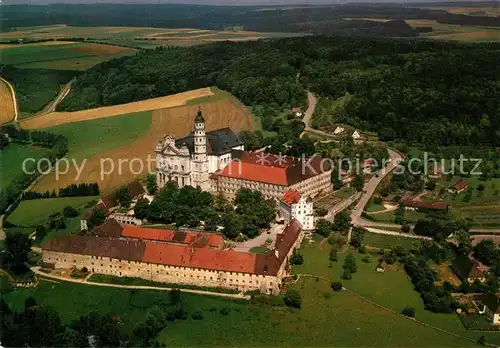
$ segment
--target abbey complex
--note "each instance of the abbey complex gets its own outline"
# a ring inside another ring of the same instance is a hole
[[[288,276],[289,260],[294,251],[299,247],[305,232],[315,229],[312,197],[331,191],[331,167],[322,168],[323,163],[320,157],[303,159],[272,155],[264,152],[247,152],[236,134],[229,128],[206,132],[204,115],[200,109],[195,117],[193,131],[187,136],[178,140],[166,134],[156,145],[157,168],[156,177],[157,185],[161,189],[170,181],[175,181],[180,188],[187,186],[198,187],[215,195],[221,194],[231,199],[241,187],[260,191],[265,198],[275,200],[279,220],[284,224],[268,246],[270,253],[265,255],[252,253],[248,250],[235,250],[220,234],[170,229],[155,229],[142,227],[142,221],[135,218],[133,209],[126,213],[118,213],[118,198],[114,195],[103,196],[95,206],[106,213],[107,219],[105,223],[87,231],[86,220],[82,220],[82,235],[57,235],[43,246],[43,260],[46,267],[54,269],[86,269],[90,272],[121,277],[136,277],[151,281],[247,291],[255,290],[269,294],[279,294],[283,278]],[[147,197],[141,184],[136,182],[126,186],[134,205],[140,197]]]

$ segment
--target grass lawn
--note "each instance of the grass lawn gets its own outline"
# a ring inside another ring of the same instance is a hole
[[[60,198],[52,198],[46,199],[26,200],[22,201],[12,214],[8,217],[8,221],[13,224],[21,226],[33,226],[33,227],[46,221],[51,214],[61,212],[63,208],[69,205],[76,209],[77,208],[84,205],[95,198],[93,197],[64,197]]]
[[[33,242],[34,246],[41,246],[50,239],[56,235],[65,234],[73,234],[79,231],[80,231],[80,223],[81,219],[79,216],[72,218],[67,218],[65,219],[66,227],[63,229],[57,230],[59,229],[55,229],[51,231],[48,231],[46,235],[42,240],[38,240],[38,239]]]
[[[129,144],[145,135],[150,129],[152,117],[152,113],[147,111],[99,119],[80,122],[68,123],[45,129],[48,132],[65,136],[69,141],[69,147],[70,151],[67,157],[77,160],[81,160],[90,156],[125,145]]]
[[[467,180],[470,185],[468,189],[462,192],[458,194],[446,193],[442,196],[444,200],[455,207],[463,207],[487,204],[500,204],[500,178],[484,181],[480,180],[479,176],[472,176],[468,178],[462,178],[458,176],[453,178],[449,182],[446,177],[441,178],[436,185],[435,193],[439,193],[442,187],[446,189],[463,179]],[[470,202],[464,202],[463,200],[466,195],[466,191],[472,189],[473,191]],[[485,190],[481,193],[476,188],[481,184],[485,186]]]
[[[10,185],[12,179],[23,173],[23,169],[22,164],[25,159],[30,158],[38,159],[43,157],[48,150],[44,148],[37,147],[30,145],[23,145],[15,143],[10,143],[7,147],[0,151],[0,190],[4,189]]]
[[[379,248],[384,249],[389,249],[395,246],[401,246],[405,247],[410,248],[417,239],[389,235],[385,235],[367,232],[364,232],[364,241],[365,245]]]
[[[500,333],[467,332],[456,314],[437,314],[424,310],[424,306],[419,294],[414,289],[402,266],[392,265],[382,274],[375,271],[379,256],[375,254],[370,254],[371,263],[366,263],[361,260],[366,256],[355,252],[357,263],[357,271],[350,280],[341,280],[342,266],[346,253],[339,253],[339,262],[334,262],[330,268],[330,262],[328,258],[330,247],[326,242],[320,250],[317,241],[312,244],[303,243],[300,252],[304,258],[304,264],[299,266],[293,266],[292,273],[297,274],[306,273],[326,277],[332,280],[341,281],[343,286],[372,301],[395,311],[400,312],[406,305],[416,308],[416,318],[424,322],[457,334],[477,339],[482,335],[486,336],[488,343],[500,344]],[[438,346],[438,343],[433,343],[432,346]]]
[[[264,246],[260,246],[258,247],[254,247],[249,250],[249,252],[257,254],[262,254],[267,255],[271,253],[271,250]]]
[[[346,292],[334,293],[326,282],[316,281],[309,279],[300,281],[292,286],[302,293],[302,306],[301,310],[266,306],[246,301],[239,301],[215,297],[194,295],[185,293],[181,295],[187,311],[198,310],[202,312],[204,319],[169,322],[166,327],[159,335],[158,340],[169,346],[331,346],[333,341],[338,346],[473,346],[472,342],[451,336],[420,325],[410,320],[394,315],[364,301]],[[63,322],[68,322],[92,311],[98,311],[120,317],[125,329],[132,328],[134,324],[144,319],[145,315],[152,306],[168,305],[168,293],[161,291],[115,289],[69,283],[54,283],[41,280],[37,288],[17,289],[5,296],[6,301],[13,310],[23,310],[25,297],[33,296],[39,304],[51,306],[61,314]],[[223,315],[218,311],[224,307],[232,309],[228,315]]]
[[[335,197],[337,197],[343,199],[351,197],[356,191],[354,188],[345,186],[338,190],[333,193],[334,198]]]

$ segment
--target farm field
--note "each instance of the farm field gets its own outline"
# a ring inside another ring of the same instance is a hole
[[[421,33],[418,37],[423,38],[462,41],[500,41],[500,28],[475,26],[463,26],[459,25],[438,23],[436,20],[422,19],[406,19],[405,22],[409,25],[415,28],[424,27],[432,27],[433,31],[428,33]],[[378,22],[384,22],[389,21],[388,19],[374,18],[342,18],[346,20],[366,20]],[[432,7],[432,9],[437,9],[436,7]],[[479,7],[476,11],[480,11]],[[496,9],[496,10],[498,14],[498,9]]]
[[[77,182],[73,181],[76,174],[75,168],[70,169],[68,174],[61,176],[59,180],[55,180],[54,174],[50,174],[43,177],[33,189],[40,191],[59,189],[73,183],[98,182],[101,191],[121,186],[147,173],[148,169],[148,155],[152,158],[157,141],[167,134],[177,137],[186,136],[192,129],[192,125],[199,106],[192,105],[179,107],[161,109],[152,111],[152,119],[151,126],[146,135],[135,141],[126,145],[91,156],[86,163],[85,170]],[[205,118],[207,131],[228,127],[237,132],[244,130],[254,130],[252,117],[246,109],[234,97],[212,102],[203,103],[201,107]],[[104,173],[101,177],[101,168]],[[120,166],[119,159],[123,162]],[[136,159],[133,163],[129,161]],[[154,171],[154,160],[152,168]],[[111,173],[106,176],[106,172]]]
[[[28,145],[22,145],[15,143],[10,143],[7,147],[0,151],[0,190],[5,189],[15,177],[23,173],[22,163],[27,158],[40,159],[47,151],[47,149]]]
[[[70,43],[58,45],[49,45],[43,43],[36,45],[26,45],[19,47],[16,45],[6,48],[0,48],[0,54],[2,57],[2,63],[12,65],[19,68],[30,68],[68,70],[84,70],[99,63],[118,57],[135,54],[136,50],[129,48],[101,44],[89,43]]]
[[[26,129],[36,129],[47,128],[68,123],[92,120],[121,115],[167,108],[184,105],[190,100],[213,95],[213,92],[208,88],[193,90],[172,95],[118,105],[109,106],[72,112],[54,112],[25,120],[20,123],[21,128]]]
[[[187,312],[198,310],[204,315],[202,320],[189,319],[170,323],[158,336],[158,341],[170,346],[196,346],[207,345],[228,346],[262,346],[272,341],[281,346],[326,346],[334,342],[340,346],[365,346],[369,345],[384,346],[474,346],[472,342],[449,335],[423,326],[409,320],[385,311],[346,292],[334,293],[328,283],[311,280],[302,280],[293,286],[302,293],[302,309],[294,310],[283,307],[265,307],[256,303],[182,293],[182,299]],[[92,311],[98,311],[120,317],[125,330],[130,330],[138,322],[143,321],[151,307],[169,305],[167,292],[148,290],[134,291],[126,289],[108,288],[68,283],[53,283],[42,280],[36,289],[18,288],[4,297],[6,301],[12,309],[19,311],[24,309],[24,300],[29,296],[33,296],[38,303],[52,307],[61,314],[62,322],[68,322]],[[224,316],[218,311],[222,308],[230,308],[230,313]],[[324,331],[324,327],[332,327],[336,329]]]
[[[357,270],[353,275],[351,280],[341,280],[342,266],[346,253],[338,253],[339,262],[333,262],[330,269],[329,252],[331,247],[326,242],[322,247],[318,247],[320,239],[318,237],[313,244],[303,243],[300,251],[304,258],[304,264],[299,266],[293,266],[292,273],[297,274],[311,274],[325,277],[334,281],[341,281],[344,287],[368,299],[399,313],[406,305],[416,308],[416,319],[428,324],[433,325],[453,333],[477,340],[483,334],[489,343],[500,344],[500,333],[471,332],[466,331],[457,315],[453,314],[437,314],[424,310],[424,305],[418,293],[414,290],[410,280],[400,265],[390,265],[384,273],[378,273],[375,269],[378,263],[378,255],[353,253],[356,258]],[[370,255],[370,263],[361,261],[366,255]]]
[[[500,41],[500,28],[471,26],[464,26],[438,23],[436,20],[405,20],[406,23],[415,28],[422,27],[432,27],[433,31],[429,33],[423,33],[418,37],[426,38],[447,40],[468,41]]]
[[[492,17],[500,16],[500,9],[497,7],[478,6],[476,7],[463,7],[459,6],[455,7],[432,6],[426,7],[418,7],[424,9],[439,10],[443,10],[453,14],[457,14],[474,15],[474,14],[484,16],[494,16]]]
[[[4,81],[0,79],[0,105],[2,106],[0,109],[0,124],[2,124],[13,121],[15,118],[15,107],[12,95],[9,87]]]
[[[146,111],[80,122],[68,123],[44,129],[48,132],[65,136],[69,142],[69,154],[66,156],[69,160],[74,159],[79,161],[105,151],[129,144],[147,134],[150,128],[152,119],[152,111]]]
[[[19,28],[14,32],[0,33],[0,41],[12,40],[13,38],[36,39],[63,39],[69,37],[81,37],[102,43],[148,49],[160,46],[188,46],[217,41],[241,41],[254,40],[266,38],[272,38],[296,36],[303,36],[308,34],[281,33],[261,32],[254,32],[239,30],[208,30],[185,28],[170,29],[164,28],[140,27],[78,27],[62,25],[56,25],[52,26]]]
[[[93,197],[62,197],[60,198],[52,198],[44,199],[26,200],[22,201],[12,214],[7,219],[10,223],[21,226],[35,226],[47,220],[50,215],[60,212],[68,205],[76,209],[77,208],[84,205],[95,198]]]

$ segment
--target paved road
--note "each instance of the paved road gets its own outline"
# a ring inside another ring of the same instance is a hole
[[[14,107],[15,118],[14,118],[13,122],[17,122],[19,114],[19,109],[17,100],[15,92],[15,90],[11,84],[6,80],[4,78],[0,77],[0,78],[8,87],[9,88],[13,99]]]
[[[399,163],[402,160],[402,156],[397,152],[391,149],[388,149],[389,155],[391,160],[386,166],[379,171],[378,175],[373,176],[369,181],[369,182],[365,184],[364,191],[353,211],[352,210],[351,218],[353,225],[358,226],[373,226],[378,224],[362,219],[361,215],[366,205],[380,183],[392,170],[394,170]]]
[[[86,280],[88,277],[84,279],[76,279],[49,274],[40,271],[38,267],[31,267],[30,270],[34,273],[40,276],[47,278],[68,282],[78,283],[88,285],[106,287],[120,288],[129,289],[136,289],[168,291],[173,290],[173,288],[162,287],[148,286],[137,286],[125,285],[102,283],[90,282]],[[181,288],[180,290],[183,292],[198,294],[203,295],[217,296],[221,297],[241,299],[249,300],[252,296],[241,294],[243,293],[236,294],[232,294],[215,292],[199,290]]]
[[[54,112],[57,106],[69,93],[71,89],[72,84],[76,81],[76,78],[74,78],[66,84],[61,90],[55,99],[53,100],[48,104],[39,112],[35,115],[33,117],[41,116],[46,114],[49,113]]]
[[[341,201],[329,209],[328,213],[324,218],[324,219],[332,221],[337,213],[345,209],[357,200],[361,196],[361,192],[357,192],[350,197],[346,199]]]
[[[308,108],[305,113],[303,118],[302,121],[305,125],[305,130],[311,130],[310,123],[316,107],[317,103],[317,99],[312,92],[308,91]]]

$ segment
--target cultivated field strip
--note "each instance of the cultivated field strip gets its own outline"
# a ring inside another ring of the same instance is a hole
[[[153,154],[158,140],[167,134],[179,137],[187,135],[192,131],[194,119],[198,109],[196,105],[157,110],[153,111],[152,122],[150,130],[146,136],[130,144],[92,156],[87,161],[84,169],[79,179],[75,182],[76,172],[74,167],[66,174],[61,176],[57,182],[53,173],[43,177],[33,189],[42,192],[56,190],[71,184],[89,182],[97,182],[101,190],[107,190],[118,187],[130,181],[147,173],[146,159]],[[253,130],[254,126],[252,117],[248,110],[239,104],[236,100],[231,98],[202,104],[202,109],[206,122],[207,131],[228,127],[237,132],[244,130]],[[104,163],[103,170],[108,171],[111,167],[111,159],[116,167],[112,174],[103,176],[101,181],[101,163]],[[131,171],[137,172],[141,167],[136,162],[132,169],[129,164],[132,159],[137,162],[142,159],[144,167],[140,174],[135,174]],[[120,171],[118,165],[120,159],[124,164]]]
[[[15,102],[13,96],[9,87],[4,81],[0,79],[0,124],[2,124],[13,121],[15,118]]]
[[[208,88],[193,90],[172,95],[124,104],[97,108],[73,112],[53,112],[37,117],[30,118],[20,123],[21,128],[26,129],[38,129],[47,128],[67,123],[84,121],[109,117],[126,114],[180,106],[184,105],[187,101],[203,97],[212,96],[213,92]]]

